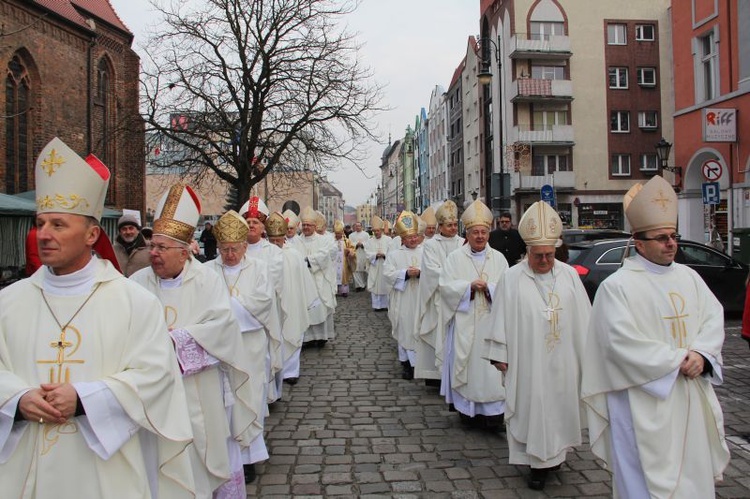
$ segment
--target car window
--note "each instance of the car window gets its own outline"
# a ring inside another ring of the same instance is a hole
[[[728,259],[719,254],[712,251],[706,248],[702,248],[698,246],[685,245],[680,247],[681,251],[683,255],[685,264],[712,266],[719,266],[723,267],[729,263]]]
[[[570,264],[578,262],[585,250],[580,248],[575,248],[569,247],[568,250],[569,255],[568,262]]]
[[[620,264],[622,260],[623,253],[626,246],[620,246],[622,247],[613,248],[606,251],[597,259],[597,264]]]

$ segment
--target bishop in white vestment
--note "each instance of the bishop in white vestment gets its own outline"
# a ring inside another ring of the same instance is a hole
[[[380,217],[374,216],[371,221],[373,237],[368,240],[365,245],[365,252],[369,264],[367,288],[371,295],[372,308],[376,311],[384,311],[388,309],[388,298],[389,288],[383,277],[384,264],[389,248],[391,238],[383,234],[385,223]]]
[[[349,235],[349,239],[355,247],[356,253],[356,268],[353,277],[354,279],[355,291],[361,291],[367,288],[367,281],[368,259],[367,259],[364,247],[365,243],[370,239],[370,235],[362,229],[362,225],[359,221],[354,224],[354,231]]]
[[[593,452],[605,462],[614,475],[613,484],[615,496],[626,498],[715,498],[714,482],[721,479],[729,460],[723,425],[723,414],[713,386],[722,384],[722,347],[724,339],[723,309],[699,275],[691,269],[673,261],[677,250],[677,199],[671,185],[658,175],[644,185],[638,183],[624,196],[625,213],[633,230],[636,254],[626,259],[622,268],[605,280],[598,289],[592,309],[591,329],[583,364],[582,397],[587,406],[590,439]]]
[[[450,254],[447,259],[439,280],[440,294],[445,312],[444,319],[447,323],[445,360],[443,364],[441,390],[448,403],[452,403],[461,415],[463,421],[470,425],[502,430],[502,418],[505,408],[505,391],[503,387],[501,374],[482,357],[485,349],[485,339],[490,327],[489,319],[494,302],[495,285],[509,266],[503,255],[489,247],[487,243],[492,217],[491,211],[478,199],[467,208],[462,216],[468,243]]]
[[[529,487],[536,490],[544,489],[548,471],[564,462],[569,449],[582,443],[582,409],[580,401],[580,386],[582,361],[591,308],[588,296],[575,269],[555,259],[555,247],[562,230],[561,218],[548,203],[541,201],[532,204],[520,220],[519,231],[526,244],[527,257],[504,273],[498,285],[485,357],[505,374],[506,404],[505,418],[510,463],[531,466]]]

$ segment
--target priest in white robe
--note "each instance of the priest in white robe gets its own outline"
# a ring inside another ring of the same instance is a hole
[[[41,499],[107,497],[135,499],[195,497],[189,454],[192,437],[185,393],[158,299],[121,275],[110,262],[91,255],[96,241],[108,242],[99,224],[111,172],[93,155],[84,161],[57,137],[44,147],[36,164],[37,239],[42,267],[30,277],[0,290],[0,495],[4,497]]]
[[[442,269],[449,254],[464,244],[464,239],[458,235],[458,211],[454,201],[447,201],[438,206],[436,213],[439,232],[432,238],[423,242],[423,258],[419,283],[419,298],[415,315],[415,349],[416,363],[414,376],[419,379],[425,379],[428,385],[440,385],[442,362],[445,340],[445,321],[443,317],[445,312],[439,295],[439,280]]]
[[[425,222],[426,226],[424,235],[426,240],[432,239],[437,232],[438,227],[438,223],[436,215],[436,210],[438,206],[431,205],[423,211],[423,212],[419,217]]]
[[[353,232],[349,235],[349,239],[355,247],[356,255],[356,268],[353,275],[355,291],[362,291],[366,289],[367,285],[367,273],[368,259],[364,248],[366,242],[370,239],[370,235],[364,231],[360,222],[356,222],[353,227]]]
[[[245,357],[239,325],[232,315],[229,293],[223,279],[208,267],[192,259],[189,244],[200,215],[200,201],[189,186],[175,184],[165,193],[157,206],[151,245],[151,266],[134,273],[130,278],[155,295],[161,303],[183,377],[195,440],[190,449],[193,472],[198,497],[209,497],[215,493],[220,497],[230,497],[245,490],[240,448],[250,446],[253,434],[253,422],[259,418],[252,405],[251,370]],[[232,414],[232,427],[226,414],[229,409]]]
[[[286,220],[287,228],[285,247],[293,248],[301,254],[305,251],[304,250],[299,232],[300,226],[300,219],[292,210],[286,209],[281,215]]]
[[[280,305],[282,300],[283,286],[283,258],[281,250],[263,237],[265,230],[265,222],[270,213],[268,208],[264,201],[257,196],[251,196],[240,209],[239,213],[246,221],[248,225],[246,257],[259,259],[267,264],[269,279],[275,291],[275,302],[277,309],[277,316],[281,317]],[[268,403],[270,404],[280,399],[283,391],[283,377],[282,373],[284,352],[282,350],[284,345],[282,337],[281,325],[278,321],[268,332],[270,336],[268,356],[269,378],[269,386],[267,392]]]
[[[300,216],[302,227],[302,234],[301,238],[304,246],[304,252],[305,263],[315,283],[319,300],[316,306],[309,311],[311,325],[304,334],[304,343],[321,348],[325,345],[327,341],[334,338],[335,334],[333,320],[333,316],[336,306],[335,288],[336,290],[335,275],[333,268],[333,257],[335,257],[335,247],[332,238],[317,233],[316,228],[318,217],[317,213],[308,206],[302,210]]]
[[[267,266],[262,260],[246,257],[248,224],[237,212],[230,210],[219,219],[213,228],[213,233],[217,240],[219,253],[219,258],[207,262],[206,266],[214,270],[222,279],[228,291],[232,311],[242,333],[243,354],[251,370],[251,405],[257,417],[253,422],[248,435],[251,440],[250,445],[241,449],[245,483],[254,481],[256,474],[254,463],[268,459],[269,455],[263,436],[265,415],[267,411],[267,393],[270,372],[269,365],[269,345],[273,340],[270,331],[280,329],[274,288],[269,280]],[[233,414],[230,414],[230,422],[234,422]]]
[[[582,443],[583,413],[580,401],[580,379],[591,305],[587,294],[575,269],[555,259],[555,251],[562,229],[562,220],[547,202],[537,201],[527,210],[519,224],[519,231],[526,244],[526,258],[503,274],[497,287],[485,355],[499,370],[505,373],[506,404],[505,419],[510,463],[530,466],[529,488],[541,491],[545,486],[548,473],[564,462],[568,450]]]
[[[356,268],[356,254],[354,246],[349,240],[344,233],[344,223],[337,219],[334,223],[334,243],[336,247],[335,267],[337,287],[336,295],[344,298],[348,296],[350,285],[354,271]]]
[[[440,296],[445,312],[443,319],[447,322],[445,359],[443,363],[441,387],[448,403],[452,403],[466,425],[497,431],[502,429],[502,419],[505,408],[505,391],[502,385],[502,374],[482,357],[484,352],[486,335],[489,331],[491,310],[495,302],[494,296],[496,284],[509,266],[502,254],[490,248],[487,242],[493,214],[481,201],[477,200],[465,210],[461,218],[464,225],[468,243],[449,255],[439,279]]]
[[[371,221],[373,236],[365,243],[365,253],[369,264],[367,289],[371,294],[372,309],[376,311],[386,311],[388,308],[388,297],[389,289],[384,279],[383,274],[384,263],[389,249],[391,238],[384,235],[384,226],[385,222],[378,216],[374,216]]]
[[[416,360],[415,356],[414,311],[417,305],[419,289],[420,268],[422,257],[422,250],[418,240],[418,217],[409,211],[402,211],[395,225],[396,233],[401,237],[403,244],[400,248],[390,251],[384,266],[384,277],[391,290],[389,294],[389,308],[388,315],[391,322],[393,336],[398,342],[398,358],[402,366],[402,379],[408,380],[413,379]]]
[[[294,386],[299,381],[300,373],[300,356],[305,332],[310,326],[310,310],[320,306],[320,302],[314,280],[308,270],[303,255],[289,244],[289,239],[285,236],[288,232],[287,219],[275,211],[267,219],[265,225],[269,242],[282,249],[283,265],[283,278],[280,302],[282,333],[284,344],[282,349],[284,357],[282,374],[284,382]]]
[[[714,482],[721,480],[730,458],[725,438],[722,411],[713,387],[722,383],[722,347],[724,339],[723,309],[700,276],[691,269],[673,261],[677,250],[677,198],[670,184],[660,176],[655,176],[645,184],[636,184],[624,197],[625,214],[633,230],[635,254],[625,260],[623,266],[600,285],[593,304],[591,329],[583,364],[582,397],[587,406],[590,439],[593,452],[604,461],[613,473],[614,496],[626,498],[715,498]]]

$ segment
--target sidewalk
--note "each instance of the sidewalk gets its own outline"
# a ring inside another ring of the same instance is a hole
[[[457,414],[448,411],[436,388],[425,386],[422,380],[405,381],[400,378],[401,368],[396,358],[396,342],[391,338],[387,313],[371,311],[369,293],[361,291],[340,299],[335,319],[336,338],[322,349],[303,349],[301,380],[294,386],[285,385],[283,399],[272,406],[266,433],[271,460],[258,466],[258,479],[247,488],[249,497],[342,497],[472,498],[610,497],[610,475],[601,468],[586,444],[570,453],[560,472],[552,473],[544,492],[535,492],[526,487],[526,469],[508,464],[505,436],[462,427]],[[722,402],[732,458],[723,483],[717,487],[717,497],[750,497],[750,444],[739,435],[750,434],[750,352],[746,343],[740,339],[736,320],[727,331],[725,347],[725,385],[717,390]]]

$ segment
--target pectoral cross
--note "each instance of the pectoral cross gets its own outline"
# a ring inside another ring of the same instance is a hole
[[[549,300],[547,306],[544,311],[545,311],[549,325],[549,332],[546,338],[547,352],[551,352],[560,341],[561,333],[559,327],[559,312],[563,309],[559,306],[560,298],[556,293],[549,293]]]
[[[37,363],[44,364],[53,364],[57,366],[57,373],[54,367],[50,367],[49,380],[50,383],[66,383],[70,381],[70,368],[65,364],[83,364],[85,360],[79,360],[66,358],[66,349],[73,349],[68,353],[68,357],[74,355],[80,346],[80,332],[72,326],[68,326],[61,331],[59,339],[50,343],[50,347],[57,349],[57,356],[55,360],[38,360]],[[72,331],[78,339],[76,343],[71,342],[66,340],[66,330]]]
[[[684,318],[689,317],[689,314],[684,313],[685,307],[685,300],[679,293],[670,292],[669,297],[675,315],[662,317],[663,319],[670,320],[671,335],[677,342],[677,346],[681,348],[686,347],[686,341],[687,331]]]

